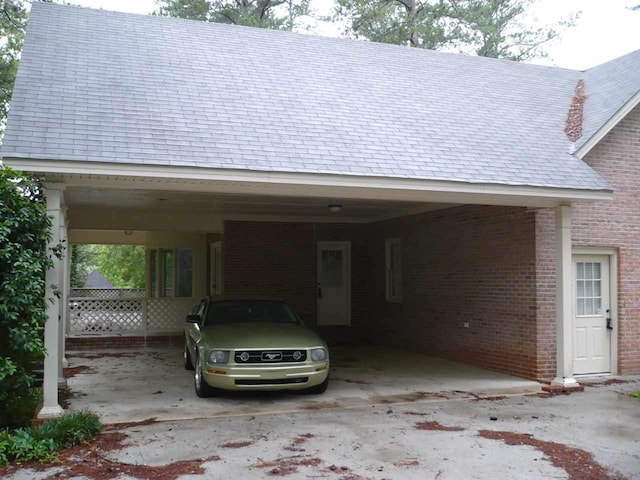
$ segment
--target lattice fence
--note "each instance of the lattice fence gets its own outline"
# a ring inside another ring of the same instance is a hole
[[[113,334],[113,333],[126,334],[144,333],[145,327],[145,299],[101,299],[69,298],[68,334],[72,335]]]
[[[115,299],[118,298],[143,298],[146,296],[146,292],[144,288],[140,289],[115,289],[93,288],[71,288],[70,297],[93,298]]]
[[[184,325],[186,316],[194,303],[194,299],[177,299],[156,298],[147,300],[147,329],[148,333],[163,332],[161,333],[172,332],[182,332]]]

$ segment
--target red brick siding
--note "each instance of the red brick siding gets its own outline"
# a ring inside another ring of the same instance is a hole
[[[370,244],[373,293],[370,306],[372,340],[394,344],[495,370],[532,378],[538,377],[537,358],[535,213],[519,208],[476,206],[464,206],[373,224]],[[385,301],[384,268],[385,238],[403,238],[403,304],[390,304]],[[471,328],[464,328],[464,322],[469,322]]]
[[[183,335],[159,335],[150,337],[138,336],[93,337],[66,337],[66,350],[70,351],[100,349],[132,348],[150,348],[164,346],[182,346],[184,342]]]
[[[316,310],[314,229],[313,224],[302,223],[251,222],[225,221],[224,228],[223,263],[224,267],[224,293],[228,295],[256,295],[277,298],[287,301],[303,316],[314,315]]]
[[[556,278],[555,235],[555,210],[544,209],[536,212],[536,273],[537,321],[536,326],[538,374],[538,379],[550,379],[555,377],[556,371]]]
[[[332,343],[359,338],[360,328],[366,321],[368,294],[368,255],[365,225],[226,221],[225,225],[223,254],[224,258],[225,293],[233,295],[256,295],[281,298],[287,301],[302,315],[311,319],[311,323],[315,326],[317,309],[316,302],[316,283],[317,241],[350,241],[352,262],[351,268],[352,314],[352,328],[336,327],[321,327],[321,334]]]
[[[618,255],[618,318],[619,322],[618,339],[618,367],[621,374],[640,373],[640,169],[640,107],[637,107],[624,119],[586,156],[585,161],[615,188],[614,202],[583,203],[574,205],[572,236],[574,246],[617,249]],[[549,214],[540,214],[540,229],[545,231],[547,238],[553,238],[553,223],[547,219]],[[547,315],[541,312],[540,325],[551,323]],[[545,288],[555,288],[555,281],[550,280]]]

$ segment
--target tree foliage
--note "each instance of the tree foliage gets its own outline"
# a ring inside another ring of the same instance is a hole
[[[0,131],[3,131],[13,89],[13,86],[18,67],[20,54],[24,39],[24,31],[28,15],[22,0],[2,0],[0,4],[0,120]]]
[[[96,269],[116,288],[144,288],[146,284],[146,254],[143,246],[133,245],[101,245],[86,244],[82,245],[74,245],[72,250],[71,285],[76,288],[84,288],[87,274]]]
[[[347,22],[346,33],[355,37],[381,42],[433,49],[457,49],[482,56],[520,61],[545,55],[542,46],[558,36],[561,29],[574,23],[574,16],[555,25],[542,27],[531,27],[525,24],[525,15],[534,0],[336,0],[336,18]]]
[[[62,246],[57,246],[55,250],[49,250],[48,243],[51,237],[51,221],[47,214],[44,194],[39,181],[9,169],[0,167],[0,424],[10,424],[16,421],[15,414],[22,404],[37,396],[32,373],[32,363],[44,357],[44,326],[47,319],[45,293],[45,273],[52,265],[52,255],[61,256]]]
[[[158,0],[159,8],[155,14],[204,21],[283,30],[293,30],[299,17],[309,15],[309,6],[310,0]]]

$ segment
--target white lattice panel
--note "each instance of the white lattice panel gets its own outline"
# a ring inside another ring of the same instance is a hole
[[[120,298],[144,298],[146,293],[144,289],[110,289],[88,288],[78,288],[74,289],[71,289],[71,297],[92,298],[115,299]]]
[[[148,332],[179,332],[183,331],[186,315],[194,304],[194,300],[190,299],[178,299],[156,298],[148,300],[147,309],[147,328]]]
[[[69,334],[74,335],[110,333],[141,333],[144,329],[144,299],[76,299],[70,299],[69,306],[69,315],[68,330]]]

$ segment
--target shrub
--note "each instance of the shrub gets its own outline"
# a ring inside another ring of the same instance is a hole
[[[638,399],[640,399],[640,391],[635,391],[630,393],[630,397]]]
[[[31,461],[48,462],[56,459],[56,451],[73,446],[96,436],[102,430],[102,425],[96,416],[89,412],[81,411],[79,412],[70,412],[57,419],[46,422],[36,427],[30,428],[21,428],[11,431],[0,431],[0,466],[4,466],[10,463],[21,463]]]
[[[0,426],[16,426],[28,424],[33,414],[33,410],[25,412],[23,406],[32,404],[39,395],[39,389],[35,388],[32,370],[34,362],[42,361],[44,354],[43,332],[46,320],[45,273],[52,264],[51,255],[61,256],[61,245],[52,250],[47,246],[51,236],[51,221],[47,214],[44,192],[40,181],[0,165]]]

